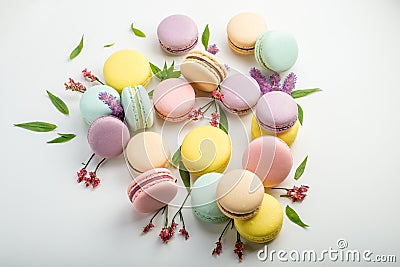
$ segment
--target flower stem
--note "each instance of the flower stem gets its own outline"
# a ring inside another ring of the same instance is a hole
[[[233,226],[233,219],[230,219],[224,228],[220,236],[219,237],[218,241],[220,242],[227,229],[230,224],[232,224],[232,228]]]
[[[95,175],[97,171],[101,164],[105,162],[104,161],[107,159],[105,158],[103,158],[97,165],[94,171]]]
[[[153,219],[158,215],[161,210],[165,209],[165,205],[164,207],[160,208],[152,217],[150,220],[150,223],[152,223]]]
[[[270,188],[273,189],[277,189],[284,190],[288,191],[290,189],[286,188],[282,188],[278,187],[276,188]]]
[[[165,227],[169,226],[168,225],[168,205],[166,205],[165,208]]]
[[[207,105],[207,108],[202,112],[205,113],[206,113],[212,105],[213,103],[213,101],[211,101],[202,108],[201,109],[205,108]]]
[[[83,169],[86,169],[89,164],[95,155],[95,153],[93,153],[89,159],[86,164],[85,163]]]
[[[101,84],[104,85],[104,84],[101,80],[96,77],[95,80]]]
[[[178,210],[175,214],[172,219],[173,222],[178,214],[180,215],[180,221],[182,222],[183,226],[184,229],[185,227],[185,226],[183,218],[182,212],[181,212],[183,207],[187,200],[191,192],[191,189],[190,189],[185,198],[182,204]]]

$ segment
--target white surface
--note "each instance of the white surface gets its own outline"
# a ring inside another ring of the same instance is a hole
[[[130,179],[123,157],[109,161],[99,172],[103,184],[96,191],[86,190],[83,185],[76,183],[75,173],[90,154],[86,139],[86,128],[78,112],[79,95],[63,91],[63,84],[69,77],[80,78],[80,71],[86,66],[101,77],[103,61],[115,50],[132,47],[145,53],[152,62],[161,65],[165,59],[179,62],[182,57],[169,57],[160,50],[156,37],[156,26],[165,16],[175,13],[186,13],[193,17],[201,31],[209,22],[212,42],[222,49],[218,56],[232,67],[244,72],[257,65],[253,57],[240,57],[231,52],[226,41],[225,28],[230,17],[240,11],[257,11],[266,17],[270,29],[288,29],[297,37],[301,54],[293,70],[298,76],[297,88],[321,87],[323,92],[299,100],[304,110],[304,125],[293,148],[294,164],[298,164],[308,154],[309,162],[303,178],[298,182],[288,179],[284,184],[307,184],[311,186],[309,197],[301,204],[292,206],[311,227],[305,231],[285,218],[283,229],[278,238],[269,245],[269,249],[314,249],[318,251],[336,247],[337,238],[346,238],[350,249],[370,249],[376,254],[395,254],[399,262],[398,244],[400,237],[398,199],[399,178],[398,169],[400,144],[397,140],[399,131],[398,103],[400,96],[398,81],[400,6],[400,1],[250,1],[201,1],[197,2],[170,1],[109,1],[105,3],[85,1],[1,1],[0,6],[0,49],[1,53],[0,76],[3,99],[1,105],[1,128],[2,172],[0,182],[0,266],[144,266],[160,264],[180,266],[231,265],[238,261],[233,253],[233,232],[229,232],[223,243],[223,254],[216,259],[210,255],[222,226],[207,225],[195,219],[189,209],[184,211],[187,227],[191,237],[187,242],[177,235],[168,245],[162,245],[157,235],[163,221],[157,221],[155,229],[145,237],[139,234],[149,217],[136,215],[128,201],[125,191]],[[46,141],[54,137],[55,133],[34,133],[12,127],[13,123],[33,121],[42,120],[57,123],[59,132],[74,132],[79,136],[69,144],[47,145]],[[69,104],[71,114],[68,118],[55,111],[45,94],[46,89],[60,96]],[[262,246],[247,243],[244,266],[273,266],[279,262],[258,262],[256,253]],[[84,32],[85,44],[82,54],[70,63],[67,58]],[[235,148],[230,168],[239,167],[244,139]],[[147,34],[147,39],[137,38],[129,31],[131,21]],[[238,122],[231,122],[232,139],[243,133]],[[116,43],[112,48],[103,48],[103,44]],[[176,149],[175,138],[171,142],[171,151]],[[279,199],[284,207],[287,199]]]

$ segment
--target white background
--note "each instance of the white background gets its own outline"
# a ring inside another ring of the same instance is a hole
[[[122,156],[107,162],[98,173],[103,184],[95,191],[85,189],[83,185],[76,183],[76,172],[91,153],[86,141],[86,128],[79,114],[79,94],[64,92],[63,84],[69,76],[80,80],[80,71],[86,67],[102,77],[102,65],[111,52],[128,48],[140,50],[154,63],[161,65],[164,60],[180,62],[183,57],[169,57],[160,50],[156,37],[156,27],[163,18],[174,13],[187,13],[197,22],[200,34],[206,24],[210,25],[211,36],[210,43],[216,43],[221,51],[218,56],[232,67],[246,73],[256,62],[251,56],[245,57],[234,54],[227,45],[225,30],[229,18],[241,11],[255,11],[265,16],[270,29],[287,29],[295,35],[299,44],[299,58],[293,70],[298,76],[297,88],[321,87],[324,91],[298,100],[304,108],[304,124],[292,149],[295,167],[308,154],[309,160],[305,174],[298,183],[289,177],[284,185],[307,184],[311,187],[309,197],[301,204],[292,205],[311,228],[304,230],[285,219],[281,235],[269,245],[270,249],[296,250],[336,248],[338,238],[347,239],[350,249],[370,249],[376,254],[395,254],[400,261],[398,246],[400,236],[398,199],[399,189],[399,108],[400,10],[400,1],[197,1],[162,1],[36,1],[0,1],[0,47],[1,115],[0,244],[0,266],[134,266],[156,264],[181,266],[232,265],[238,261],[233,253],[234,233],[230,231],[223,241],[223,252],[217,259],[210,255],[222,226],[202,223],[186,208],[184,213],[190,238],[187,242],[178,235],[166,246],[157,238],[163,220],[156,221],[156,228],[146,236],[139,235],[149,217],[134,212],[125,191],[131,179]],[[56,133],[34,133],[13,127],[12,124],[35,120],[49,121],[59,125],[58,132],[73,132],[79,136],[67,144],[46,145],[46,141],[55,137]],[[241,124],[230,117],[231,137],[234,144],[233,156],[229,169],[240,167],[240,157],[248,139],[240,138]],[[46,88],[63,98],[70,107],[71,115],[67,117],[55,111],[45,93]],[[246,243],[244,266],[272,266],[280,263],[258,262],[255,252],[263,246]],[[67,57],[85,33],[85,44],[81,55],[71,62]],[[135,37],[130,30],[131,21],[147,34],[146,40]],[[170,150],[175,150],[182,136],[177,140],[171,126]],[[243,119],[248,131],[250,115]],[[285,199],[279,199],[283,207],[289,202]],[[103,48],[104,44],[114,43],[112,48]],[[183,190],[177,199],[184,199]]]

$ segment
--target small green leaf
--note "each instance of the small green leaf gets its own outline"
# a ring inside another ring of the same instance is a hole
[[[228,134],[229,127],[228,122],[228,120],[225,112],[221,106],[221,104],[219,104],[219,113],[220,117],[219,124],[219,128],[224,131],[224,132]]]
[[[145,33],[138,29],[134,27],[134,26],[133,22],[131,25],[131,29],[135,35],[139,37],[144,38],[146,37]]]
[[[66,115],[69,115],[69,110],[66,104],[58,97],[53,94],[47,90],[46,91],[51,101],[56,108],[62,113]]]
[[[302,107],[298,104],[297,103],[298,111],[298,118],[301,125],[303,125],[303,111]]]
[[[206,51],[208,49],[208,45],[209,41],[210,33],[208,24],[207,24],[202,34],[202,43]]]
[[[314,89],[310,89],[296,90],[291,93],[291,94],[293,98],[300,98],[306,96],[315,92],[322,91],[320,88],[312,88]]]
[[[162,70],[154,64],[150,63],[150,66],[153,73],[158,79],[162,81],[171,78],[178,78],[181,76],[181,72],[176,70],[174,70],[174,61],[172,61],[172,63],[169,68],[167,65],[167,63],[165,60]]]
[[[181,71],[174,71],[170,73],[169,73],[167,77],[168,78],[179,78],[181,75]]]
[[[172,158],[172,162],[174,166],[178,166],[180,161],[181,161],[182,157],[181,156],[181,145],[174,154]]]
[[[74,134],[64,134],[58,133],[59,137],[56,138],[47,142],[48,144],[57,143],[64,143],[69,141],[76,137],[76,135]]]
[[[104,48],[112,47],[115,43],[112,43],[104,45]]]
[[[155,65],[150,62],[149,62],[152,73],[155,75],[160,72],[161,72],[161,69]]]
[[[298,167],[296,170],[294,179],[297,180],[301,177],[304,172],[307,162],[308,158],[308,156],[306,156],[304,160],[302,162]]]
[[[18,124],[14,124],[14,126],[37,132],[48,132],[52,131],[58,127],[56,125],[45,122],[35,121],[36,122],[31,122]]]
[[[182,180],[184,184],[188,191],[190,191],[190,174],[187,170],[182,161],[180,161],[179,164],[179,172]]]
[[[71,59],[69,60],[71,60],[78,56],[81,52],[83,48],[84,35],[82,35],[80,42],[76,48],[72,51],[69,58]]]
[[[164,71],[166,72],[167,70],[167,65],[166,61],[164,61],[163,70]]]
[[[148,92],[149,97],[153,97],[154,91],[153,89],[152,91]]]
[[[287,216],[291,221],[300,226],[304,228],[309,227],[309,225],[308,225],[303,222],[302,221],[297,213],[292,208],[287,205],[285,211]]]

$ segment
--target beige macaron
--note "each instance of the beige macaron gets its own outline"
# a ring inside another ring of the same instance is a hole
[[[216,194],[217,203],[222,213],[224,213],[227,217],[239,220],[246,220],[251,218],[256,215],[263,200],[264,194],[264,189],[260,178],[252,172],[241,169],[236,169],[225,174],[221,177],[217,187]]]
[[[131,138],[126,148],[125,152],[126,158],[129,164],[133,170],[137,172],[142,173],[151,169],[156,168],[165,168],[169,166],[169,160],[171,156],[169,147],[167,143],[160,134],[154,132],[146,131],[137,134]]]

